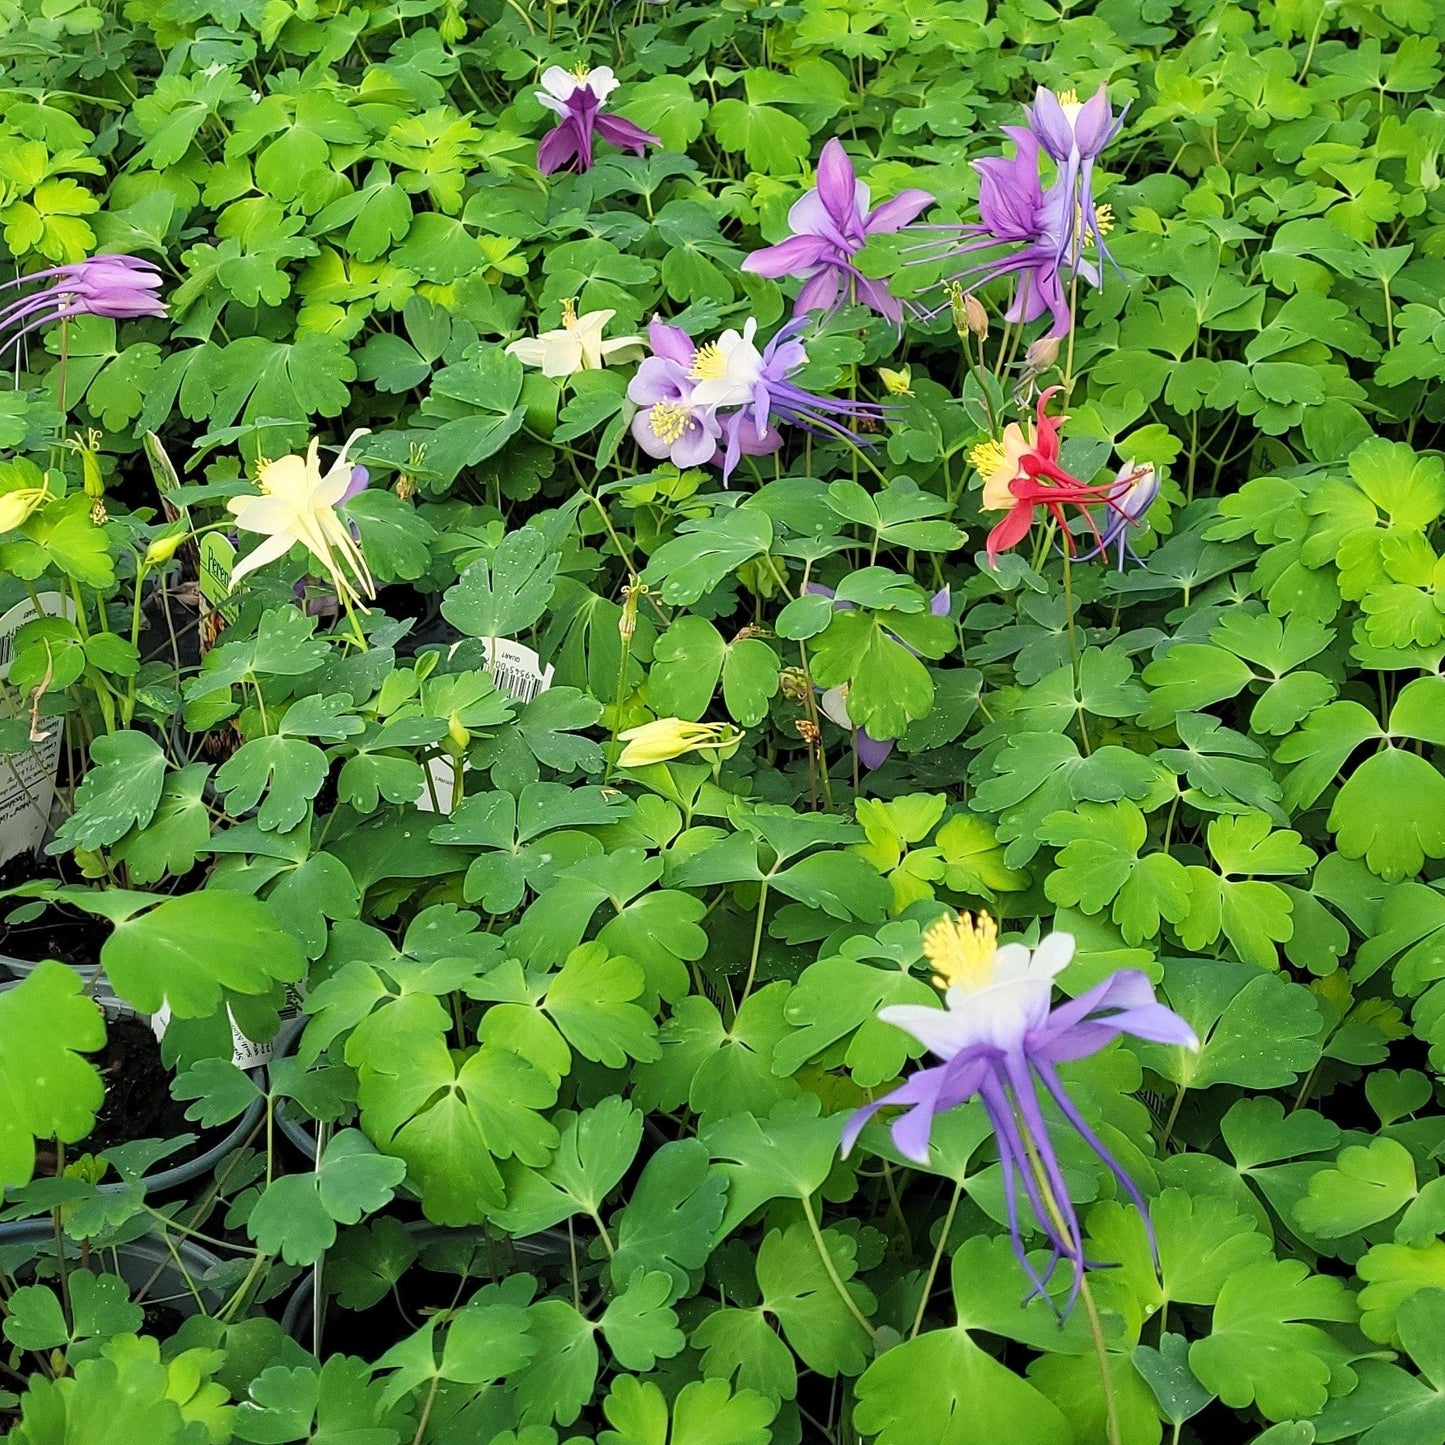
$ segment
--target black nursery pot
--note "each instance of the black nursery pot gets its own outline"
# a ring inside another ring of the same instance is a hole
[[[227,1155],[246,1141],[257,1128],[264,1114],[265,1100],[258,1096],[226,1131],[207,1148],[194,1157],[142,1176],[147,1195],[156,1196],[181,1190],[207,1175]],[[145,1022],[145,1018],[113,994],[102,972],[91,993],[109,1021],[124,1018]],[[13,976],[0,984],[0,992],[14,986],[37,965],[0,955],[0,965]],[[98,970],[76,967],[76,971],[88,986]],[[98,1185],[102,1193],[117,1193],[126,1186],[117,1182]],[[250,1071],[264,1092],[264,1070]]]
[[[219,1309],[227,1297],[225,1289],[204,1282],[204,1277],[221,1264],[218,1257],[185,1237],[168,1242],[153,1236],[143,1236],[122,1245],[89,1251],[82,1266],[79,1242],[65,1239],[66,1258],[73,1267],[86,1267],[95,1273],[117,1273],[127,1284],[135,1301],[150,1309],[168,1309],[184,1319]],[[0,1246],[28,1245],[38,1253],[54,1251],[55,1227],[49,1219],[18,1221],[0,1224]]]

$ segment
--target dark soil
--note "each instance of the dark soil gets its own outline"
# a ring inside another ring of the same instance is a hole
[[[197,1131],[197,1126],[184,1118],[184,1106],[170,1096],[171,1073],[160,1057],[160,1046],[147,1023],[129,1016],[107,1017],[107,1043],[103,1054],[93,1057],[106,1084],[106,1095],[90,1136],[66,1149],[69,1159],[85,1153],[98,1154],[110,1147],[142,1138],[169,1138]],[[208,1131],[163,1161],[159,1168],[171,1168],[201,1154],[221,1137],[221,1131]],[[55,1155],[42,1147],[37,1154],[37,1172],[54,1172]]]
[[[109,934],[109,925],[94,916],[69,908],[46,904],[43,912],[31,921],[9,922],[18,909],[33,910],[37,900],[0,897],[0,952],[30,963],[52,958],[79,967],[98,966],[101,945]],[[65,881],[54,860],[24,852],[0,865],[0,890],[41,879]]]

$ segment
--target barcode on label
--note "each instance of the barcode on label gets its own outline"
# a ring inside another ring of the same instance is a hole
[[[496,687],[521,703],[529,702],[542,690],[544,679],[534,672],[512,667],[500,661],[492,667],[490,674]]]

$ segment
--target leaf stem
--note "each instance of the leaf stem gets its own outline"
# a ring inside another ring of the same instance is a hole
[[[927,1306],[962,1194],[964,1185],[960,1181],[955,1188],[924,1283],[916,1314],[909,1335],[910,1339],[915,1338],[921,1329]]]
[[[822,1234],[810,1197],[804,1196],[801,1201],[808,1225],[824,1267],[837,1293],[854,1319],[870,1338],[876,1343],[876,1331],[847,1289],[837,1270]]]

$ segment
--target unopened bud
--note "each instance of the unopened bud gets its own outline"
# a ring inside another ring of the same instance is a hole
[[[147,569],[163,565],[171,561],[178,549],[185,540],[188,534],[183,532],[159,537],[151,542],[145,554],[143,565]]]
[[[416,494],[417,486],[415,480],[409,475],[403,474],[398,477],[394,487],[395,494],[403,501],[408,501]]]
[[[974,294],[968,294],[964,299],[964,308],[966,328],[981,341],[987,338],[989,330],[989,317],[986,309]]]
[[[1058,358],[1060,347],[1059,337],[1046,336],[1032,343],[1028,349],[1025,359],[1025,372],[1029,375],[1035,377],[1042,375],[1055,365]]]

